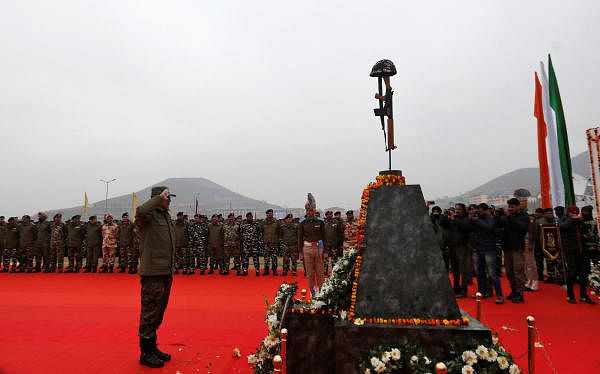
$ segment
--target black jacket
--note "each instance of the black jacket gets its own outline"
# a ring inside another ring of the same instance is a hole
[[[441,217],[440,225],[444,230],[445,238],[445,242],[449,247],[460,245],[465,246],[467,245],[471,228],[469,220],[466,216],[461,216],[455,215],[454,220],[452,220],[446,216]]]
[[[579,254],[583,253],[585,249],[584,247],[588,230],[585,224],[580,220],[574,220],[572,217],[564,216],[559,219],[559,225],[561,232],[561,236],[564,254]]]
[[[480,216],[477,221],[471,221],[471,229],[473,233],[472,242],[473,247],[474,251],[478,252],[491,251],[495,251],[496,247],[495,233],[494,230],[496,223],[494,217],[489,214],[485,214],[487,215]]]
[[[525,237],[527,233],[529,224],[529,217],[525,212],[521,211],[517,214],[501,217],[499,224],[503,229],[503,238],[504,250],[516,250],[523,251],[525,247]]]

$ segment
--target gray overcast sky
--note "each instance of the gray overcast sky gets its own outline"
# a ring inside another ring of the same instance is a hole
[[[205,177],[245,195],[290,207],[303,206],[307,192],[314,192],[318,206],[358,206],[362,189],[388,163],[378,120],[373,114],[376,80],[368,75],[373,64],[382,57],[395,62],[399,74],[393,78],[397,150],[394,154],[394,167],[402,169],[409,183],[419,183],[428,197],[458,194],[509,170],[537,165],[536,123],[533,117],[534,71],[552,53],[566,115],[573,155],[587,149],[584,130],[599,125],[600,1],[375,1],[212,1],[7,1],[0,1],[0,146],[3,156],[0,215],[81,205],[84,190],[93,202],[104,198],[104,187],[97,178],[119,178],[111,187],[111,196],[128,193],[170,177]]]

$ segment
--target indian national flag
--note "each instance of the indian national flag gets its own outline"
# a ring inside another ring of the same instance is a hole
[[[556,76],[550,55],[548,56],[549,78],[546,74],[544,63],[540,61],[541,93],[538,85],[536,89],[536,97],[534,114],[538,121],[538,144],[542,185],[542,201],[548,192],[544,190],[543,164],[548,164],[548,178],[550,182],[550,192],[552,199],[552,205],[565,207],[569,205],[575,205],[575,197],[573,185],[571,161],[566,123]],[[546,133],[540,136],[540,126],[545,123]],[[541,150],[542,143],[544,143],[546,153]],[[547,160],[543,159],[543,153],[547,154]]]

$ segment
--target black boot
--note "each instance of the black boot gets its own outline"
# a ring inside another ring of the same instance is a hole
[[[269,269],[264,269],[263,273],[262,275],[264,276],[269,275]]]
[[[208,272],[208,274],[213,274],[214,272],[214,271],[213,267],[211,267]]]
[[[159,368],[164,366],[164,361],[158,358],[154,352],[156,344],[156,338],[151,339],[140,337],[140,347],[141,353],[139,361],[140,364],[153,368]]]
[[[238,270],[236,270],[236,274],[237,276],[241,276],[241,272],[238,268]]]
[[[260,276],[260,271],[258,270],[256,270],[256,275],[257,277]]]
[[[109,267],[109,272],[112,273],[114,272],[114,266],[112,265],[110,266]]]
[[[277,270],[275,269],[273,269],[272,272],[274,276],[277,276],[278,274]]]
[[[90,266],[86,266],[84,272],[85,273],[89,273],[91,272],[91,268]]]
[[[283,270],[282,272],[282,276],[287,276],[288,272],[287,270]]]
[[[126,268],[124,267],[119,267],[118,273],[124,273],[126,272]]]
[[[73,272],[73,268],[71,267],[67,268],[64,272],[65,273],[71,273]]]
[[[104,266],[103,264],[102,269],[99,273],[106,273],[108,272],[108,268],[105,264]]]
[[[171,359],[171,355],[163,352],[158,349],[157,346],[157,342],[156,344],[157,337],[155,336],[152,341],[153,343],[154,349],[154,353],[156,357],[163,361],[170,361]]]
[[[97,271],[97,265],[93,265],[91,271],[93,272],[91,273],[96,273]]]
[[[135,274],[135,271],[133,266],[132,265],[129,269],[128,273],[131,274]]]

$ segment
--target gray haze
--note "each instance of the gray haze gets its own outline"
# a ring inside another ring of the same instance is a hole
[[[104,198],[104,186],[97,178],[119,178],[111,186],[111,196],[129,193],[170,177],[204,177],[247,196],[289,207],[303,206],[307,191],[314,192],[318,206],[358,207],[362,189],[387,163],[380,126],[373,114],[376,80],[367,74],[379,58],[391,58],[399,71],[393,79],[397,149],[394,154],[394,167],[402,169],[409,183],[420,183],[428,197],[459,194],[511,169],[537,166],[536,123],[533,116],[534,70],[552,53],[566,115],[573,156],[586,149],[584,130],[599,125],[600,1],[469,1],[451,2],[383,1],[373,2],[339,1],[82,1],[2,1],[0,6],[0,148],[4,157],[1,169],[0,214],[6,215],[82,204],[84,190],[93,202]]]

